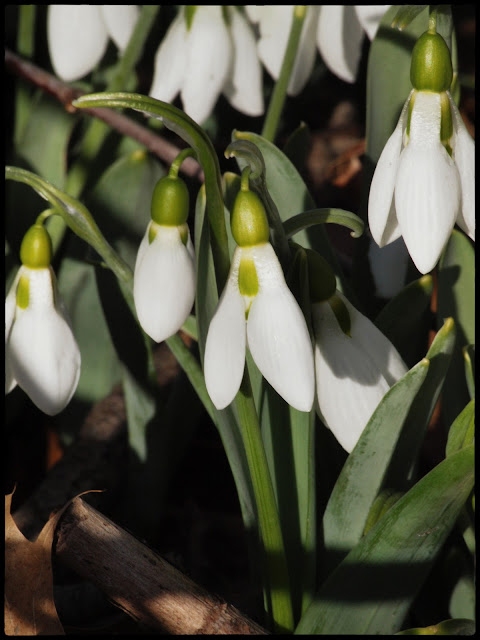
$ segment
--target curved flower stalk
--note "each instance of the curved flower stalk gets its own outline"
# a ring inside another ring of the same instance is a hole
[[[456,222],[474,241],[475,235],[475,192],[474,143],[448,90],[453,75],[449,50],[443,38],[432,30],[421,35],[414,48],[412,55],[411,79],[414,87],[406,101],[395,130],[387,142],[378,162],[370,188],[368,211],[370,229],[374,239],[381,248],[402,236],[412,259],[419,271],[424,274],[433,270]]]
[[[336,278],[330,266],[317,252],[306,249],[312,324],[314,336],[314,353],[316,388],[316,409],[322,420],[345,450],[351,452],[373,413],[386,392],[407,372],[407,368],[399,354],[390,342],[375,326],[371,321],[357,310],[336,287]]]
[[[48,5],[47,29],[48,43],[52,65],[56,75],[66,82],[74,81],[85,76],[94,68],[104,55],[110,38],[114,41],[119,50],[123,51],[126,47],[136,23],[139,9],[137,5]]]
[[[316,6],[310,5],[308,9],[303,27],[297,54],[287,90],[289,96],[296,96],[302,91],[311,75],[314,66],[317,47],[325,63],[331,71],[343,80],[349,82],[355,81],[365,33],[372,40],[383,15],[390,5],[355,6],[329,5]],[[260,35],[257,45],[258,54],[267,70],[276,81],[279,77],[292,24],[295,5],[246,6],[247,15],[254,24],[258,24]]]
[[[41,224],[35,224],[25,235],[21,249],[22,264],[7,295],[5,305],[5,394],[9,393],[18,384],[40,410],[49,415],[55,415],[62,411],[70,401],[76,389],[80,375],[81,359],[79,348],[73,335],[67,312],[58,292],[55,275],[50,265],[51,249],[48,233]]]
[[[323,60],[329,69],[342,80],[351,83],[355,82],[361,55],[364,38],[366,34],[371,42],[374,38],[380,21],[386,11],[391,5],[321,5],[317,29],[317,46]]]
[[[217,409],[223,409],[233,401],[240,387],[244,370],[247,345],[257,366],[264,377],[286,402],[301,411],[311,411],[314,398],[314,375],[312,345],[304,317],[293,295],[286,284],[280,264],[272,247],[268,241],[269,233],[265,210],[258,197],[243,186],[237,197],[232,214],[232,233],[238,245],[234,253],[228,279],[209,327],[206,343],[204,363],[205,381],[210,396]]]
[[[172,102],[179,92],[185,112],[201,125],[209,116],[222,92],[233,107],[249,116],[260,116],[263,112],[262,69],[255,50],[255,37],[252,29],[242,12],[235,7],[209,6],[183,6],[169,28],[155,56],[155,67],[150,96],[166,102]]]
[[[164,341],[176,333],[184,323],[192,308],[195,295],[195,281],[196,275],[194,250],[186,220],[188,215],[189,197],[186,185],[176,174],[178,169],[174,162],[169,175],[159,180],[155,188],[152,199],[152,219],[141,242],[137,255],[134,273],[133,290],[135,306],[140,324],[146,333],[157,342]]]

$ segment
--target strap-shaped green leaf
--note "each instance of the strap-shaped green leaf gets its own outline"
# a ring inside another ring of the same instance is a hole
[[[474,635],[476,630],[476,626],[474,621],[469,619],[460,619],[449,619],[430,626],[413,628],[398,632],[394,635],[463,635],[467,636]]]
[[[452,424],[449,431],[446,449],[446,455],[447,457],[467,446],[473,443],[475,427],[475,399],[472,399]]]
[[[355,547],[322,586],[294,632],[300,634],[320,634],[389,635],[399,631],[414,598],[430,570],[433,562],[455,523],[458,515],[474,484],[474,448],[472,444],[443,461],[423,478],[402,497]]]

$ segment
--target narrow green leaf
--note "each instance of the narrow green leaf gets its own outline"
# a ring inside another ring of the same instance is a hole
[[[455,523],[460,511],[472,489],[474,482],[474,447],[470,446],[454,454],[443,461],[423,478],[402,497],[354,548],[322,586],[294,632],[304,634],[339,635],[343,634],[362,635],[390,635],[399,632],[414,598],[428,574],[437,555]]]
[[[127,367],[122,367],[123,374],[122,378],[123,388],[125,396],[128,430],[128,441],[130,447],[140,462],[144,463],[147,458],[147,442],[146,438],[148,425],[154,417],[156,412],[156,402],[151,390],[145,387],[136,379],[132,376]]]
[[[441,326],[444,318],[451,317],[455,320],[457,328],[457,337],[451,364],[442,396],[443,409],[448,423],[452,422],[469,400],[469,395],[465,378],[465,365],[462,351],[464,346],[475,344],[475,254],[472,242],[462,231],[453,230],[438,267],[438,291],[437,326]]]
[[[398,490],[404,490],[410,486],[416,473],[417,457],[425,437],[426,431],[444,384],[451,360],[456,334],[455,322],[449,317],[436,336],[426,356],[430,363],[429,371],[422,389],[413,402],[404,426],[402,437],[394,453],[387,476],[387,484]]]
[[[399,439],[410,408],[426,377],[429,367],[429,361],[424,359],[412,369],[388,391],[369,420],[356,446],[347,459],[333,490],[323,517],[324,539],[325,547],[329,554],[328,564],[333,566],[357,544],[363,533],[370,509],[381,487],[393,453]]]
[[[392,342],[408,366],[414,365],[425,351],[431,322],[431,316],[429,308],[433,291],[433,277],[428,274],[409,284],[386,304],[375,319],[375,324]]]
[[[283,151],[284,153],[300,173],[302,172],[305,166],[306,159],[311,147],[311,135],[310,130],[307,124],[302,121],[299,126],[290,134],[284,146]]]
[[[394,635],[464,635],[469,636],[475,634],[476,628],[475,622],[473,620],[465,619],[449,619],[427,627],[419,628],[413,628],[398,632]]]
[[[446,456],[449,456],[463,448],[472,444],[474,439],[475,423],[475,399],[472,399],[452,424],[449,430],[446,448]]]

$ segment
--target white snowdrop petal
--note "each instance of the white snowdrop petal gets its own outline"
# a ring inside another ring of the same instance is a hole
[[[167,102],[173,101],[181,89],[185,74],[187,63],[187,46],[188,48],[186,23],[181,11],[171,24],[155,55],[154,66],[154,73],[152,83],[149,94],[153,98]]]
[[[110,36],[118,48],[122,51],[126,48],[135,26],[139,13],[139,9],[138,5],[100,5],[100,9],[103,15],[107,30]]]
[[[195,265],[191,255],[181,240],[179,228],[158,225],[157,233],[153,241],[146,248],[143,240],[135,265],[133,290],[135,305],[139,321],[145,332],[157,342],[162,342],[176,333],[181,327],[192,309],[195,293]]]
[[[401,233],[397,219],[394,201],[394,194],[396,178],[402,147],[403,130],[405,123],[411,93],[404,106],[396,127],[386,144],[379,158],[373,177],[370,188],[368,206],[368,216],[370,231],[376,243],[381,247],[397,239]]]
[[[391,5],[355,5],[355,11],[364,31],[365,31],[369,39],[371,40],[375,37],[380,21],[385,13]]]
[[[241,112],[251,116],[258,116],[264,113],[262,68],[256,50],[256,40],[252,29],[243,15],[234,8],[230,11],[231,21],[230,31],[233,42],[233,67],[231,76],[227,80],[222,91],[232,106]]]
[[[269,243],[250,248],[256,269],[259,285],[259,291],[251,305],[247,322],[247,343],[253,358],[262,375],[285,401],[300,411],[311,411],[314,397],[314,374],[312,345],[304,317],[293,295],[286,285],[280,265],[272,247]]]
[[[241,250],[237,248],[233,258],[228,280],[210,324],[207,336],[204,358],[204,373],[207,390],[212,401],[218,410],[223,409],[233,401],[241,385],[245,364],[246,337],[245,304],[238,288],[238,266],[241,254]]]
[[[48,43],[52,65],[55,72],[61,79],[67,82],[74,81],[88,74],[101,59],[106,49],[108,41],[108,34],[98,5],[49,5],[48,9],[47,28]]]
[[[340,297],[344,302],[349,312],[351,321],[351,335],[353,340],[367,353],[389,385],[392,386],[406,374],[408,369],[400,355],[388,338],[364,315],[356,309],[342,293],[337,290],[336,295]]]
[[[270,75],[275,79],[278,79],[284,56],[288,40],[292,20],[294,5],[265,5],[262,9],[259,19],[259,24],[260,36],[257,46],[259,56]]]
[[[222,15],[222,8],[218,6],[198,6],[193,19],[188,41],[188,54],[183,85],[181,91],[181,96],[184,109],[187,114],[198,123],[202,124],[210,115],[225,84],[231,71],[233,47],[228,30]]]
[[[398,169],[395,191],[395,207],[402,234],[413,261],[420,272],[425,273],[431,271],[437,262],[453,228],[460,207],[460,182],[458,172],[454,162],[440,142],[440,95],[435,93],[417,92],[410,122],[409,144],[402,152]]]
[[[14,389],[17,383],[14,377],[10,361],[8,343],[12,326],[14,321],[16,308],[16,294],[18,282],[22,273],[23,267],[20,267],[9,290],[5,300],[5,394],[7,394]]]
[[[346,336],[342,331],[328,303],[317,303],[312,306],[312,317],[315,335],[315,364],[317,405],[322,418],[343,448],[348,452],[352,451],[371,416],[390,386],[382,375],[367,349],[353,337]]]
[[[17,309],[14,323],[10,334],[9,345],[9,353],[12,370],[19,385],[28,395],[37,407],[48,415],[55,415],[64,409],[71,399],[77,386],[80,374],[81,358],[77,344],[67,321],[54,305],[54,285],[50,269],[29,270],[29,303],[26,309]]]
[[[355,81],[361,54],[364,33],[354,6],[344,5],[321,5],[317,31],[317,45],[323,60],[329,69],[342,80],[351,83]]]
[[[461,185],[461,208],[458,215],[457,220],[458,225],[469,235],[472,240],[475,240],[475,144],[466,127],[459,111],[449,93],[448,95],[450,100],[454,129],[453,157],[459,173]]]

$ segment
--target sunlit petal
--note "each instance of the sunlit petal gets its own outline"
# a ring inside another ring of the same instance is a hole
[[[17,308],[15,319],[10,335],[9,344],[9,354],[13,374],[19,385],[28,395],[37,407],[50,416],[61,412],[69,402],[77,386],[80,373],[81,358],[78,346],[72,333],[69,324],[55,306],[54,301],[58,293],[55,289],[53,275],[50,269],[29,270],[29,304],[25,310]]]
[[[318,12],[318,7],[310,5],[305,18],[295,61],[292,69],[291,76],[287,89],[288,95],[295,96],[299,94],[305,86],[312,73],[315,61],[316,52],[315,39],[315,34],[317,26]]]
[[[17,287],[22,271],[22,266],[18,271],[10,288],[5,301],[5,395],[14,389],[17,384],[13,374],[10,362],[9,351],[7,345],[15,316],[16,304],[16,293]]]
[[[137,255],[134,276],[134,300],[139,321],[145,332],[157,342],[165,340],[175,334],[186,320],[192,308],[195,294],[195,265],[189,252],[181,240],[180,233],[177,227],[158,226],[158,231],[153,241],[146,248],[143,242]]]
[[[372,40],[375,36],[380,22],[387,9],[392,5],[355,5],[355,9],[358,19],[361,24],[369,39]]]
[[[430,272],[437,262],[453,228],[460,206],[460,179],[454,162],[440,142],[440,95],[435,93],[417,92],[410,123],[410,133],[408,146],[402,152],[398,169],[395,191],[395,206],[400,227],[410,255],[418,270],[422,273]]]
[[[317,45],[323,60],[329,69],[344,81],[352,83],[355,81],[361,54],[364,31],[358,19],[354,6],[344,5],[321,5],[317,31]]]
[[[153,98],[167,102],[172,102],[181,89],[185,74],[187,63],[187,30],[185,20],[181,12],[172,22],[155,55],[153,79],[149,94]]]
[[[51,60],[54,71],[62,80],[69,82],[81,78],[90,72],[101,59],[106,49],[108,41],[108,33],[98,5],[49,5],[48,10],[47,26],[48,42]]]
[[[126,48],[138,18],[139,13],[139,9],[138,5],[100,5],[100,9],[102,13],[109,35],[115,43],[118,48],[122,51]]]
[[[227,81],[222,91],[234,108],[246,114],[252,116],[259,116],[264,112],[262,68],[256,50],[256,40],[252,29],[245,18],[240,12],[234,8],[230,11],[231,23],[230,31],[232,36],[234,53],[232,74]]]
[[[237,248],[233,258],[228,280],[214,315],[209,326],[205,349],[204,364],[205,383],[211,399],[217,409],[223,409],[231,403],[239,390],[243,375],[245,363],[246,336],[245,313],[245,304],[238,288],[238,268],[241,254],[241,250]]]
[[[233,47],[229,32],[222,16],[222,8],[218,6],[199,6],[195,13],[188,40],[188,53],[183,86],[181,90],[181,96],[185,112],[201,125],[211,113],[232,69],[233,57]]]
[[[351,452],[377,406],[391,386],[378,366],[377,360],[371,352],[376,348],[375,344],[367,345],[359,337],[364,328],[357,325],[358,319],[349,306],[352,323],[352,337],[345,335],[338,324],[329,304],[325,302],[312,305],[312,318],[315,335],[315,364],[317,403],[319,412],[324,422],[332,431],[338,441],[347,452]]]
[[[457,219],[458,225],[469,235],[472,240],[475,240],[475,143],[466,128],[461,115],[449,93],[454,129],[453,157],[459,173],[461,184],[461,198],[462,204]]]
[[[398,224],[394,201],[394,191],[402,146],[403,130],[405,123],[410,95],[403,107],[397,126],[387,142],[379,158],[370,187],[368,207],[368,215],[370,231],[376,243],[381,247],[397,239],[401,233]]]
[[[281,268],[271,245],[265,244],[251,248],[259,283],[259,292],[252,302],[247,323],[247,338],[250,351],[257,366],[264,377],[284,400],[299,411],[311,411],[314,397],[314,374],[312,345],[304,317],[293,295],[286,285]]]

